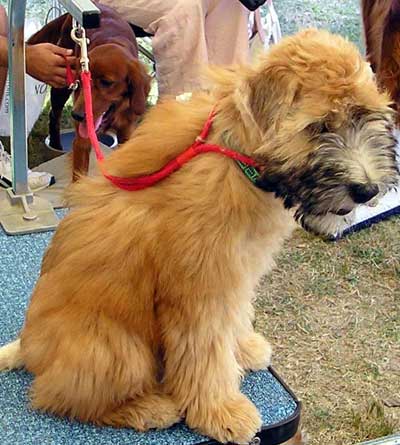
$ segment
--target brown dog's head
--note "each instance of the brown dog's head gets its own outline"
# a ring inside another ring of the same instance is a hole
[[[145,113],[147,96],[150,88],[150,79],[141,63],[135,59],[121,46],[114,44],[105,44],[97,46],[89,52],[90,67],[92,79],[92,98],[94,119],[97,131],[101,126],[104,130],[112,126],[117,118],[129,118],[133,123],[139,115]],[[83,93],[79,89],[76,94],[74,108],[72,114],[73,118],[79,122],[79,132],[81,137],[87,137],[87,132],[85,119]]]
[[[230,75],[231,91],[237,113],[241,119],[243,131],[250,142],[250,151],[257,157],[264,168],[260,186],[282,198],[286,206],[296,208],[296,218],[306,227],[317,227],[319,231],[328,232],[336,217],[349,213],[359,204],[367,203],[376,195],[394,186],[398,180],[398,170],[395,157],[395,139],[393,135],[393,115],[388,97],[378,91],[370,67],[362,58],[355,46],[343,38],[322,31],[308,30],[283,40],[271,49],[254,68],[239,69]],[[226,73],[224,78],[220,77],[217,93],[221,102],[228,100]],[[240,140],[236,129],[232,128],[230,133]]]

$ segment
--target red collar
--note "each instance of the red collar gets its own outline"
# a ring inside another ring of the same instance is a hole
[[[130,191],[140,190],[151,186],[164,179],[176,171],[193,158],[199,154],[212,152],[227,156],[247,166],[256,167],[257,163],[251,158],[238,152],[218,145],[206,143],[206,139],[210,131],[214,118],[216,114],[213,110],[209,115],[207,120],[200,134],[192,145],[175,158],[167,163],[163,168],[152,174],[139,177],[129,178],[118,177],[110,175],[103,171],[104,176],[119,188]]]

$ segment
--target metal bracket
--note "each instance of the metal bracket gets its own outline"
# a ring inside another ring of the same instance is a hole
[[[89,71],[89,64],[88,51],[87,46],[89,45],[90,41],[86,36],[85,28],[80,25],[74,18],[71,31],[71,36],[72,40],[80,46],[80,63],[82,71],[87,72]]]
[[[87,29],[96,28],[100,26],[100,10],[89,0],[59,0],[60,2],[65,8],[80,25]]]
[[[5,191],[0,193],[0,223],[7,234],[11,235],[24,234],[28,233],[52,230],[56,228],[59,221],[50,203],[44,199],[35,196],[31,193],[27,194],[18,195],[10,188]]]

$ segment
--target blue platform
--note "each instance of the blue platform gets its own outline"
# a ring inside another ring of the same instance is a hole
[[[127,429],[116,429],[83,424],[32,411],[29,407],[28,390],[32,378],[26,371],[0,372],[0,445],[186,445],[211,443],[209,438],[194,433],[183,424],[177,425],[167,430],[140,433]],[[42,256],[53,234],[49,232],[9,237],[0,229],[0,346],[16,338],[23,323],[25,310],[39,273]],[[243,390],[257,406],[261,413],[264,423],[264,429],[276,437],[282,437],[293,434],[298,422],[299,404],[290,392],[272,372],[265,371],[250,374],[244,379]],[[282,442],[274,441],[268,440],[268,444]]]

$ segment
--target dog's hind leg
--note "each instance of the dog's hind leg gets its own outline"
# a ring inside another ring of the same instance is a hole
[[[60,130],[60,124],[62,112],[63,108],[69,97],[72,91],[67,88],[57,89],[59,88],[51,88],[51,109],[49,115],[49,132],[50,146],[55,149],[61,150],[63,149],[61,141]]]
[[[31,390],[32,406],[37,409],[61,415],[67,415],[85,422],[92,422],[98,425],[104,425],[133,428],[139,431],[145,431],[152,428],[166,428],[177,422],[180,418],[178,409],[171,398],[158,392],[154,374],[154,366],[150,358],[151,352],[141,344],[136,351],[136,345],[131,348],[128,361],[117,359],[114,354],[107,350],[107,339],[101,344],[88,345],[79,352],[69,340],[70,349],[57,358],[42,374],[36,376]],[[122,340],[120,347],[125,348]],[[78,355],[80,362],[75,362]]]
[[[26,369],[35,375],[31,391],[32,406],[37,409],[64,416],[65,415],[87,422],[103,423],[104,414],[117,410],[129,400],[141,399],[143,394],[151,392],[155,386],[157,370],[154,354],[148,342],[141,333],[136,333],[129,325],[125,326],[99,311],[88,314],[78,304],[40,318],[40,324],[37,319],[36,306],[32,306],[21,334],[21,347]],[[38,301],[33,295],[32,302]]]
[[[23,361],[21,353],[20,340],[18,339],[8,344],[0,347],[0,370],[9,370],[21,368],[23,365]]]
[[[74,181],[78,180],[81,175],[87,175],[89,168],[90,155],[91,149],[91,144],[89,139],[85,139],[79,136],[77,128],[76,135],[73,142],[72,157],[72,180]]]

